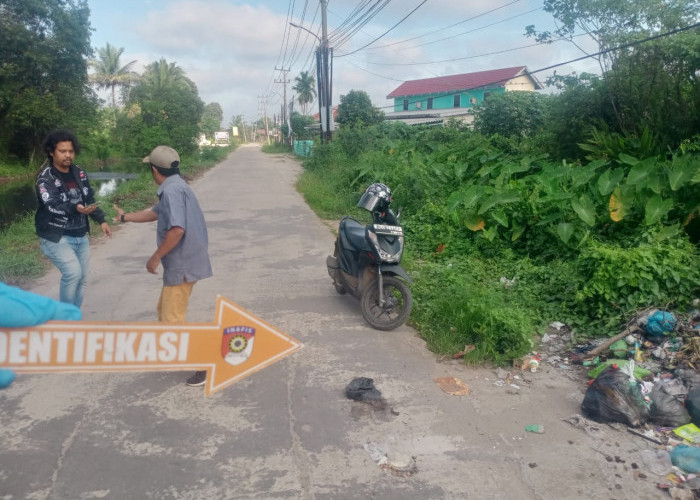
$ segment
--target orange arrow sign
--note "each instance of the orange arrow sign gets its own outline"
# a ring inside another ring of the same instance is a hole
[[[160,323],[132,323],[110,322],[101,323],[52,321],[38,326],[8,329],[0,328],[0,366],[20,372],[170,371],[207,369],[206,395],[212,394],[298,350],[302,344],[219,295],[217,302],[214,323],[176,325]]]

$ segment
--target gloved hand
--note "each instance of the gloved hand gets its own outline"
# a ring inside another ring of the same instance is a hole
[[[71,304],[61,302],[36,294],[12,287],[0,282],[0,328],[7,327],[20,327],[37,325],[52,320],[58,320],[77,321],[82,319],[82,314],[79,308]],[[0,368],[0,389],[4,389],[14,381],[15,373],[11,370]]]

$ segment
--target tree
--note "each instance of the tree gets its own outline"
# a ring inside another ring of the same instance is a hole
[[[215,132],[221,130],[221,123],[223,119],[223,111],[219,103],[213,102],[215,103],[209,103],[204,106],[202,117],[199,127],[201,132],[211,138]]]
[[[156,92],[165,92],[173,90],[187,90],[197,92],[196,86],[193,81],[186,77],[183,69],[178,66],[175,62],[169,63],[163,57],[160,60],[152,63],[147,66],[144,73],[141,78],[144,84],[143,88],[148,88]]]
[[[545,0],[544,7],[555,19],[558,28],[552,32],[537,32],[534,26],[527,26],[527,34],[544,43],[559,40],[568,40],[585,52],[577,40],[579,35],[586,35],[596,42],[599,50],[607,53],[595,57],[599,62],[608,99],[608,104],[614,112],[614,121],[607,123],[611,130],[627,135],[640,135],[644,129],[651,129],[659,139],[659,152],[669,146],[674,149],[682,140],[695,134],[700,126],[700,83],[697,69],[700,65],[700,35],[696,29],[688,30],[697,21],[698,3],[685,0],[551,0]],[[664,35],[673,30],[682,30],[669,36]],[[653,41],[648,38],[662,35]]]
[[[344,126],[355,127],[365,125],[367,126],[379,123],[384,119],[383,113],[377,108],[372,105],[370,97],[365,91],[351,90],[348,94],[340,97],[340,103],[338,107],[336,122]]]
[[[491,95],[475,108],[476,117],[474,123],[474,129],[484,134],[499,134],[506,137],[523,137],[530,136],[541,130],[544,125],[547,97],[533,92],[517,91]]]
[[[39,151],[42,139],[48,130],[59,127],[71,128],[79,136],[92,121],[97,108],[97,98],[88,85],[86,60],[92,55],[90,40],[89,8],[86,0],[3,0],[0,4],[0,154],[14,154],[24,159]]]
[[[246,124],[244,115],[238,114],[240,115],[234,115],[229,123],[229,128],[237,127],[239,135],[245,141],[251,140],[251,130],[254,125]]]
[[[307,71],[302,71],[295,79],[296,85],[291,88],[297,92],[297,100],[302,108],[302,114],[306,116],[308,106],[316,97],[317,93],[315,87],[315,78]]]
[[[170,145],[181,153],[193,152],[196,148],[196,138],[203,112],[204,104],[199,97],[196,85],[185,74],[183,70],[174,63],[168,63],[164,58],[148,65],[144,73],[131,90],[124,112],[119,115],[117,122],[117,140],[127,148],[126,152],[140,155],[159,144]]]
[[[89,66],[93,68],[94,73],[90,75],[90,81],[96,85],[98,89],[111,89],[112,107],[116,109],[116,87],[127,87],[139,78],[137,74],[130,70],[137,61],[133,60],[121,67],[120,58],[124,51],[124,48],[117,48],[108,43],[105,47],[98,49],[98,59],[90,59],[88,62]]]

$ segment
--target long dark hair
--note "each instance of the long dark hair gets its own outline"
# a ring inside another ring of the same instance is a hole
[[[79,154],[81,146],[74,134],[68,130],[58,129],[59,130],[54,130],[48,133],[44,140],[42,148],[47,155],[47,157],[50,164],[53,160],[51,155],[55,150],[58,143],[67,141],[71,141],[76,155]]]

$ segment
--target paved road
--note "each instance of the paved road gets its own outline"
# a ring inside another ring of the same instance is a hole
[[[305,344],[302,350],[208,398],[202,388],[186,387],[184,372],[128,374],[67,374],[22,376],[0,396],[0,499],[369,499],[475,499],[656,498],[653,483],[635,480],[627,464],[606,461],[605,456],[632,454],[649,445],[612,429],[613,439],[595,440],[560,419],[578,411],[582,391],[555,369],[532,375],[519,392],[493,386],[493,372],[436,360],[411,328],[405,326],[387,334],[372,330],[363,322],[357,301],[335,294],[325,269],[325,259],[334,239],[329,229],[311,212],[293,186],[300,168],[292,158],[263,155],[256,146],[243,147],[193,184],[208,222],[215,277],[200,282],[194,290],[187,318],[194,322],[212,321],[216,294],[227,297]],[[93,242],[92,269],[83,311],[87,320],[154,321],[161,277],[148,274],[144,266],[156,243],[153,224],[121,226],[111,241]],[[386,407],[373,407],[344,398],[344,387],[356,376],[372,377],[388,403]],[[461,398],[444,394],[432,380],[453,374],[472,386],[472,394]],[[385,450],[391,463],[401,467],[415,458],[417,472],[397,475],[374,462]],[[52,270],[32,290],[56,298],[58,275]],[[525,424],[544,423],[545,435],[525,434]]]

